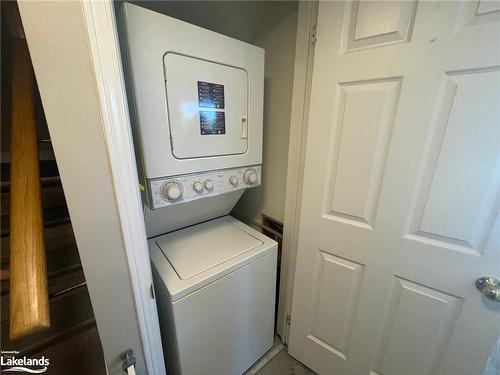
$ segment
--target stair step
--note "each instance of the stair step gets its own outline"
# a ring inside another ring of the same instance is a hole
[[[9,341],[9,321],[4,319],[4,298],[8,301],[8,297],[2,297],[2,320],[0,326],[2,347],[22,352],[31,351],[35,348],[40,346],[42,343],[57,340],[61,333],[68,331],[87,322],[95,320],[87,288],[80,288],[72,292],[49,300],[50,317],[51,325],[49,329],[29,335],[16,341]]]
[[[58,207],[44,209],[43,212],[44,227],[52,226],[57,225],[63,223],[69,222],[69,214],[68,210],[66,206],[60,206]],[[1,216],[0,221],[1,228],[0,235],[5,236],[9,235],[10,231],[10,216]]]
[[[57,286],[53,286],[52,283],[58,283],[58,278],[62,275],[81,270],[81,264],[77,248],[76,247],[62,248],[47,254],[47,274],[49,285],[49,291],[55,288],[54,293],[59,289]],[[1,297],[9,293],[9,280],[2,280],[0,283]],[[9,268],[8,263],[1,266],[4,270]]]
[[[73,293],[79,289],[86,289],[83,269],[79,265],[70,270],[66,270],[66,273],[58,273],[55,275],[49,276],[48,285],[48,292],[51,297],[51,300],[59,298],[63,298],[67,295]],[[4,286],[9,283],[2,280],[1,312],[1,322],[9,320],[9,301],[8,286]],[[63,294],[61,292],[69,289],[73,289],[71,293]],[[3,293],[3,289],[5,289],[5,293]],[[78,288],[72,288],[78,286]]]
[[[49,185],[42,188],[42,205],[44,209],[49,209],[57,207],[66,207],[66,203],[63,189],[61,185]],[[0,216],[8,216],[10,213],[10,191],[6,191],[1,193],[0,210]]]
[[[42,177],[41,180],[41,185],[42,189],[47,187],[61,185],[61,181],[59,176],[49,176],[47,177]],[[10,182],[11,181],[7,180],[6,181],[2,180],[0,183],[0,188],[1,192],[8,192],[10,189]]]
[[[64,334],[59,337],[53,338],[56,342],[46,346],[40,350],[30,353],[29,356],[35,358],[45,357],[51,359],[50,365],[48,367],[48,373],[58,375],[64,375],[68,374],[77,375],[105,375],[107,372],[104,357],[96,324],[92,323],[80,328],[74,329],[68,334]]]
[[[68,220],[67,222],[57,225],[45,227],[44,232],[45,244],[45,248],[46,252],[54,251],[55,250],[72,246],[76,246],[76,242],[71,224]],[[1,238],[0,245],[2,250],[1,255],[1,263],[3,264],[9,261],[10,237],[8,236],[4,236]]]
[[[40,160],[39,164],[40,172],[40,178],[59,176],[59,172],[57,166],[56,160]],[[2,178],[2,183],[10,180],[10,168],[11,167],[10,163],[2,162],[0,165],[1,174]]]

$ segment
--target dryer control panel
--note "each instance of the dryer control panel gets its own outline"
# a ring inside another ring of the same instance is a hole
[[[194,200],[209,196],[217,195],[260,185],[261,181],[261,165],[233,168],[189,174],[175,176],[164,178],[149,180],[148,183],[150,202],[150,208],[154,209]]]

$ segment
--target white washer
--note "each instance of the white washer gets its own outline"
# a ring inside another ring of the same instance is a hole
[[[226,216],[150,239],[148,243],[153,266],[153,272],[159,313],[162,324],[161,329],[168,374],[201,375],[240,375],[245,371],[273,345],[277,249],[277,243],[230,216]]]

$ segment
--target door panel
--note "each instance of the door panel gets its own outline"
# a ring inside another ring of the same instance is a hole
[[[336,152],[330,162],[332,166],[332,194],[330,213],[335,219],[346,219],[366,227],[372,227],[375,215],[393,123],[399,95],[400,83],[398,79],[383,81],[359,82],[339,85],[339,102],[336,135],[333,147]],[[358,110],[363,107],[363,111]]]
[[[413,233],[425,237],[437,239],[445,244],[456,244],[465,251],[481,252],[490,231],[496,204],[499,180],[498,175],[498,104],[500,100],[500,72],[498,68],[491,70],[484,70],[469,72],[448,72],[443,79],[444,90],[440,95],[440,102],[437,106],[435,125],[431,135],[431,147],[429,159],[423,173],[427,174],[421,183],[423,198],[417,208],[416,224],[413,229]],[[446,220],[451,216],[455,220]]]
[[[318,278],[313,292],[314,297],[311,333],[308,338],[313,341],[318,343],[340,357],[344,358],[349,346],[352,330],[354,313],[356,310],[364,273],[364,266],[320,251],[319,256]]]
[[[377,355],[374,367],[376,369],[375,373],[387,375],[392,374],[401,374],[402,369],[412,369],[414,373],[421,374],[435,373],[442,353],[448,342],[462,308],[463,299],[440,291],[399,278],[395,276],[393,284],[392,291],[382,335],[377,347]]]
[[[500,304],[487,300],[474,287],[475,278],[486,275],[500,278],[500,106],[500,47],[500,13],[499,3],[468,2],[330,2],[320,3],[307,143],[296,272],[295,276],[289,352],[320,374],[468,374],[479,373],[495,341],[500,335]]]
[[[385,1],[386,2],[364,1],[365,2],[354,2],[351,7],[346,9],[349,15],[350,20],[348,26],[349,33],[347,37],[347,50],[351,49],[376,46],[394,42],[406,41],[410,38],[412,30],[416,7],[416,1],[399,2]]]

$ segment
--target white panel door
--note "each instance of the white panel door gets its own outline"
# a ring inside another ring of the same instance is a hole
[[[500,278],[500,2],[384,2],[326,2],[320,3],[307,145],[297,261],[294,286],[289,353],[320,374],[418,375],[427,374],[471,375],[479,373],[500,333],[500,303],[486,299],[475,287],[475,279],[487,275]]]

